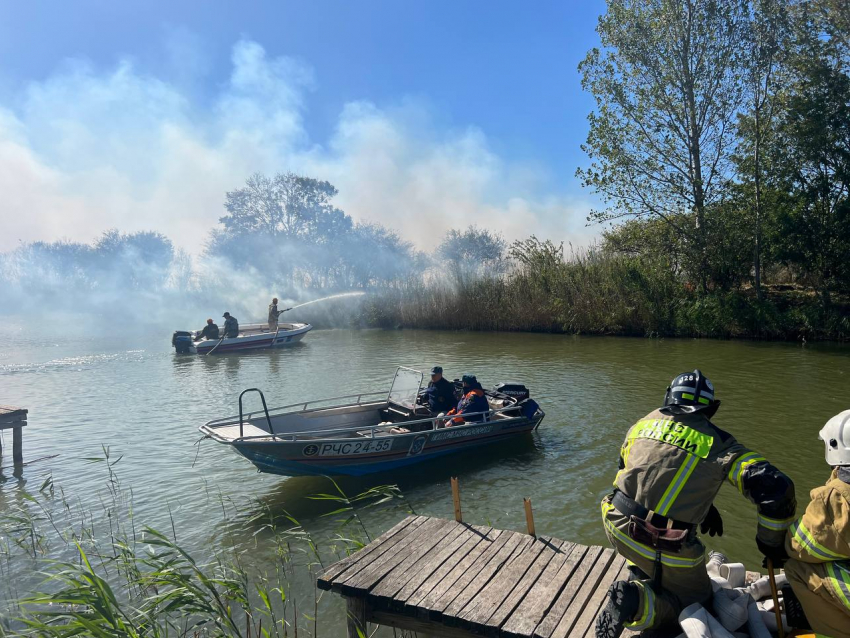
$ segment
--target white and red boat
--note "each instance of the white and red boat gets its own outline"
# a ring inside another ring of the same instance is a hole
[[[253,350],[283,347],[297,343],[312,329],[312,325],[307,323],[280,323],[277,330],[270,330],[268,324],[254,323],[256,324],[242,324],[236,337],[195,341],[201,331],[175,331],[172,340],[172,344],[178,354],[223,354]]]

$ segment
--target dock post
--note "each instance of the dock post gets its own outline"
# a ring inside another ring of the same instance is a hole
[[[22,456],[22,427],[12,427],[13,437],[13,465],[19,465],[23,463]]]
[[[27,409],[4,405],[0,405],[0,430],[12,430],[12,442],[13,464],[20,467],[23,463],[22,452],[22,445],[23,427],[27,425]],[[2,453],[2,444],[0,444],[0,456]]]
[[[366,601],[364,597],[354,596],[346,597],[348,638],[367,638],[368,636],[366,617]]]
[[[536,537],[535,525],[534,523],[532,507],[530,499],[524,497],[524,506],[527,524],[528,534]]]
[[[455,519],[458,522],[462,522],[462,516],[460,496],[458,479],[455,477],[451,477],[451,482]]]

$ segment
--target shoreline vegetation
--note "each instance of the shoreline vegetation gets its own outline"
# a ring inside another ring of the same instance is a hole
[[[132,490],[123,487],[115,467],[121,459],[110,458],[109,447],[103,447],[104,455],[90,460],[107,466],[108,478],[99,495],[100,510],[88,510],[79,499],[70,498],[48,475],[35,494],[21,489],[19,498],[0,509],[0,636],[72,636],[144,638],[221,636],[233,638],[268,638],[338,636],[338,622],[345,623],[337,600],[317,590],[315,580],[321,570],[372,541],[367,521],[370,512],[385,508],[400,518],[415,511],[396,485],[376,486],[354,496],[348,496],[330,477],[328,493],[307,495],[303,498],[327,503],[327,511],[319,516],[333,522],[320,536],[313,533],[285,511],[274,511],[261,501],[238,505],[220,493],[206,493],[207,504],[222,511],[221,532],[205,543],[207,549],[186,550],[169,506],[164,529],[158,530],[140,523],[134,510]],[[247,556],[261,547],[265,559],[260,565]]]
[[[763,283],[761,300],[751,286],[727,290],[712,290],[702,295],[670,271],[651,260],[613,254],[599,248],[576,251],[566,259],[562,247],[535,238],[514,244],[511,250],[517,258],[511,272],[504,274],[467,276],[456,272],[441,280],[424,281],[413,279],[365,298],[351,322],[362,327],[497,331],[648,337],[675,337],[736,338],[799,341],[824,340],[847,341],[850,337],[850,295],[834,295],[826,308],[814,290],[795,283]]]

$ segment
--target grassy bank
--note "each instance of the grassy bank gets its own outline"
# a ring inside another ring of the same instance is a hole
[[[429,279],[412,278],[371,296],[362,304],[360,324],[372,327],[499,331],[520,331],[606,335],[775,339],[788,340],[850,339],[850,297],[833,295],[828,305],[812,290],[793,283],[769,283],[761,300],[747,287],[700,293],[664,260],[606,254],[597,250],[577,253],[566,259],[556,251],[539,249],[525,252],[510,273],[495,276],[477,273],[442,272]]]

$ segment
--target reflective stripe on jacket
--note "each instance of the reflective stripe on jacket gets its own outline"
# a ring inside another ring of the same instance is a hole
[[[723,483],[728,482],[758,507],[758,537],[768,545],[777,546],[782,544],[786,529],[793,523],[796,506],[793,482],[762,457],[738,443],[732,435],[716,427],[703,413],[661,408],[647,415],[629,430],[620,452],[620,469],[614,483],[619,490],[653,512],[684,523],[698,524],[703,520]]]
[[[840,561],[850,561],[850,485],[839,478],[837,472],[833,472],[826,484],[810,492],[811,501],[802,517],[794,522],[788,532],[786,543],[786,550],[791,558],[808,563],[820,563]]]

